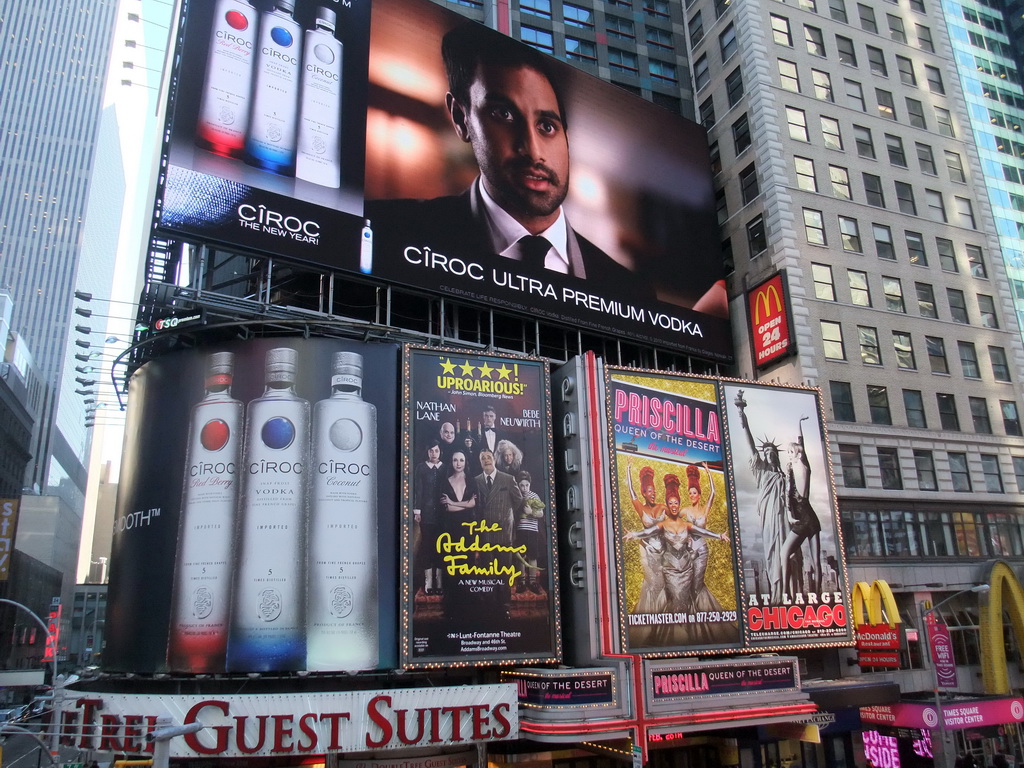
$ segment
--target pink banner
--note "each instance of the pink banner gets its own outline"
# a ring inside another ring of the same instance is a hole
[[[936,676],[939,687],[953,689],[958,686],[956,667],[950,634],[947,626],[936,618],[935,613],[930,613],[925,616],[932,658]]]
[[[956,730],[972,727],[1003,724],[1024,721],[1024,699],[1018,698],[995,699],[950,703],[942,706],[946,729]],[[862,723],[897,727],[934,729],[939,724],[935,704],[901,702],[897,704],[860,708]]]

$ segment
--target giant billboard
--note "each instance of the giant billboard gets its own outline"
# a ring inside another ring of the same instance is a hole
[[[158,197],[157,228],[337,270],[361,274],[570,326],[663,344],[716,360],[731,361],[732,354],[705,130],[695,124],[425,0],[373,0],[332,1],[297,0],[291,14],[264,0],[185,1],[179,30],[177,66],[173,74],[165,172]]]
[[[397,433],[398,346],[323,339],[280,338],[237,342],[169,354],[147,363],[133,375],[114,528],[104,661],[111,670],[200,673],[309,670],[350,671],[394,667],[397,653],[396,451],[390,436]]]
[[[851,641],[853,624],[847,612],[850,598],[819,390],[725,381],[721,390],[726,423],[726,445],[731,468],[731,485],[742,547],[743,612],[747,646],[774,647]]]
[[[556,559],[554,555],[555,503],[551,455],[549,385],[546,363],[539,359],[476,354],[458,350],[409,348],[405,363],[404,460],[405,514],[403,520],[403,551],[408,566],[403,587],[403,667],[444,664],[520,663],[558,660],[560,653]]]
[[[618,518],[621,525],[628,647],[632,652],[661,653],[718,646],[738,647],[741,641],[736,578],[738,551],[731,525],[716,382],[710,379],[608,368],[607,399],[611,410],[612,466],[615,478]]]

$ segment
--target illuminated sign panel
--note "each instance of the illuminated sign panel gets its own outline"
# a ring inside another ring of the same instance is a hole
[[[781,272],[747,292],[748,314],[756,368],[765,367],[795,352],[794,343],[791,333],[785,271]]]

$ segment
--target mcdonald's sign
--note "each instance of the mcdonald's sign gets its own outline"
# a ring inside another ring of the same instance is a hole
[[[899,651],[903,642],[903,634],[897,604],[888,582],[876,579],[872,584],[858,582],[854,585],[852,606],[857,634],[858,665],[862,666],[894,668],[900,668]]]
[[[747,295],[748,305],[748,317],[756,367],[761,368],[795,352],[790,326],[785,276],[785,272],[780,272],[749,291]]]

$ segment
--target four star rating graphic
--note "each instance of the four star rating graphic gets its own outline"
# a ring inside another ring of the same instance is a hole
[[[482,365],[474,366],[466,360],[461,364],[453,363],[450,357],[442,360],[440,364],[445,375],[454,375],[456,368],[460,369],[463,376],[472,376],[474,371],[478,369],[480,378],[492,379],[493,374],[497,373],[498,380],[510,380],[513,369],[504,363],[498,368],[493,368],[485,361]]]

